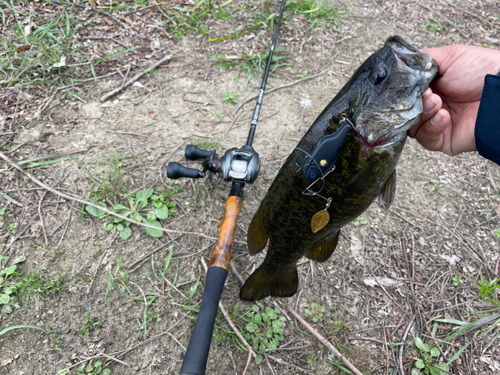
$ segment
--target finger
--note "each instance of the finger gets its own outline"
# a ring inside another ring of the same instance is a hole
[[[432,48],[422,49],[421,51],[430,55],[437,63],[439,67],[438,75],[442,76],[446,72],[456,58],[456,56],[462,53],[464,49],[462,48],[463,46],[450,45],[450,46]]]
[[[432,93],[432,91],[429,87],[422,95],[423,112],[421,113],[419,123],[415,126],[410,129],[408,133],[409,137],[414,137],[420,127],[427,121],[437,113],[442,106],[442,100],[440,96]]]
[[[451,126],[451,117],[448,111],[444,109],[441,109],[419,127],[414,136],[421,145],[425,148],[432,151],[439,151],[443,149],[445,138],[444,133],[447,128]]]
[[[423,111],[420,117],[420,121],[421,123],[425,122],[434,116],[442,107],[442,100],[440,96],[431,92],[431,94],[426,96],[427,90],[423,97]]]

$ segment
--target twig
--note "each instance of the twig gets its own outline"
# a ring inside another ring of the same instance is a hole
[[[243,112],[240,112],[232,121],[227,129],[224,134],[225,136],[231,128],[232,126],[239,117]]]
[[[344,364],[356,375],[363,375],[359,370],[336,349],[333,345],[320,334],[310,325],[294,310],[290,307],[287,307],[288,311],[311,333],[325,346],[338,358],[341,359]]]
[[[78,4],[74,4],[63,1],[55,0],[51,0],[50,2],[58,4],[63,4],[71,6],[77,6],[86,9],[94,11],[100,13],[98,14],[103,14],[109,17],[122,26],[134,33],[134,34],[138,35],[138,34],[135,30],[112,15],[108,12],[97,9],[90,6]]]
[[[159,230],[166,233],[172,233],[194,235],[213,240],[217,240],[217,238],[206,235],[202,233],[198,233],[174,230],[167,229],[153,226],[139,222],[118,214],[94,203],[78,198],[70,196],[52,188],[39,180],[28,172],[14,163],[6,156],[0,151],[0,158],[1,158],[20,171],[33,181],[33,182],[56,195],[60,196],[68,200],[74,201],[88,206],[93,207],[106,213],[137,225],[148,228],[153,229]],[[240,243],[244,243],[241,241],[233,241],[233,243],[237,242]]]
[[[466,209],[466,207],[465,206],[461,213],[453,230],[452,233],[447,239],[452,239],[454,237],[455,233],[456,230],[459,224]]]
[[[45,195],[46,195],[47,191],[45,191],[42,195],[39,201],[38,208],[38,214],[40,218],[41,225],[44,237],[45,242],[45,246],[48,246],[48,240],[45,229],[43,219],[41,212],[41,204]]]
[[[189,112],[184,119],[183,122],[186,122],[193,112],[200,110],[203,110],[211,112],[214,116],[216,120],[220,120],[219,119],[215,112],[209,108],[205,107],[198,107]]]
[[[101,264],[104,258],[107,253],[107,251],[105,251],[102,256],[98,264],[95,272],[92,279],[87,291],[86,294],[90,294],[89,293],[91,289],[93,284],[96,277],[96,275]],[[68,220],[69,222],[69,219]]]
[[[124,365],[129,367],[131,365],[123,361],[119,360],[104,353],[101,353],[94,356],[87,358],[76,363],[68,367],[58,371],[58,375],[62,373],[66,372],[72,368],[96,358],[105,357],[109,359],[120,363]]]
[[[36,111],[33,117],[33,120],[39,117],[45,109],[50,103],[61,88],[58,88],[45,104],[40,109]]]
[[[103,131],[114,133],[130,135],[142,137],[148,138],[151,136],[149,135],[145,135],[136,133],[128,132],[119,131],[107,130],[106,129]]]
[[[120,45],[125,48],[130,48],[132,47],[128,46],[121,42],[115,39],[114,38],[114,37],[103,36],[99,36],[95,37],[86,36],[85,39],[94,40],[110,40]],[[133,50],[129,52],[135,53],[137,52],[133,51]]]
[[[315,75],[301,79],[292,82],[278,87],[267,90],[264,94],[266,95],[277,90],[292,86],[301,82],[315,78],[325,73],[328,69],[325,70]],[[232,112],[233,114],[237,113],[239,109],[249,102],[252,101],[258,97],[258,94],[247,99],[238,105]]]
[[[249,353],[246,365],[244,370],[242,374],[243,375],[245,375],[250,364],[252,356],[251,352],[249,352]]]
[[[158,251],[162,249],[171,243],[179,238],[180,236],[177,237],[160,246],[153,250],[149,253],[143,256],[136,261],[127,266],[129,269],[133,268],[133,267]]]
[[[72,212],[70,208],[69,213],[69,215],[67,220],[66,225],[64,230],[56,247],[56,251],[63,239],[69,224],[71,217]]]
[[[218,305],[226,320],[230,326],[247,349],[251,355],[255,358],[256,354],[252,347],[248,343],[234,324],[231,319],[225,308],[220,301],[219,301]],[[206,272],[208,269],[206,262],[203,257],[200,257],[201,262]]]
[[[314,374],[314,371],[307,370],[300,367],[294,364],[287,362],[275,357],[268,354],[265,354],[266,358],[272,359],[274,361],[281,365],[288,366],[296,369],[309,374]]]
[[[245,282],[245,281],[238,272],[235,267],[233,262],[230,262],[230,267],[233,274],[237,277],[241,284],[242,286]]]
[[[170,60],[172,56],[168,55],[154,64],[144,71],[138,74],[126,83],[118,88],[101,97],[99,101],[104,102],[107,100],[111,97],[120,92],[126,88],[131,85],[142,77],[147,73],[154,69],[163,63]]]
[[[399,351],[399,362],[398,360],[400,375],[405,375],[403,365],[403,359],[402,361],[404,345],[401,345]],[[403,343],[406,341],[407,336],[413,325],[416,318],[417,317],[413,317],[413,318],[407,327],[403,335],[402,339]]]
[[[173,338],[174,340],[175,341],[184,349],[185,352],[187,350],[172,334],[168,332],[167,334]]]
[[[386,353],[386,375],[389,375],[389,353],[387,344],[387,340],[385,327],[383,322],[382,321],[383,331],[384,341],[384,345]]]

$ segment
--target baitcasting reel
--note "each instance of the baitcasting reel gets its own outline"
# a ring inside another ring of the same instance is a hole
[[[205,159],[203,162],[203,171],[193,168],[187,168],[178,163],[174,162],[169,163],[167,167],[167,178],[176,179],[183,177],[194,178],[204,177],[207,170],[211,181],[211,173],[219,173],[224,181],[237,181],[245,183],[253,183],[257,178],[260,167],[260,157],[254,149],[250,145],[245,145],[240,148],[232,148],[226,151],[223,156],[219,159],[215,150],[211,151],[201,149],[193,145],[186,145],[185,154],[186,159],[193,160]]]

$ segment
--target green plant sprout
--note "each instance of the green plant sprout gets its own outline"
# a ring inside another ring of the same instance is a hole
[[[310,308],[306,308],[305,311],[306,314],[311,317],[311,318],[315,323],[322,322],[323,320],[323,314],[325,311],[324,307],[322,307],[313,302],[312,304],[311,302]]]
[[[448,373],[449,369],[449,364],[441,363],[438,358],[440,354],[439,348],[435,347],[431,347],[423,342],[419,337],[415,337],[415,346],[419,349],[420,353],[420,358],[415,358],[416,360],[414,364],[415,367],[411,370],[411,375],[419,375],[423,374],[434,375],[444,375]]]
[[[459,285],[464,283],[465,282],[461,279],[454,276],[453,278],[452,276],[452,282],[453,286],[457,287]]]
[[[433,192],[434,191],[438,192],[440,195],[444,196],[440,189],[442,187],[442,183],[440,182],[438,182],[434,184],[433,185],[430,189],[428,193],[429,194]]]
[[[11,314],[14,308],[19,309],[20,307],[17,296],[21,283],[13,281],[12,277],[16,275],[17,268],[17,264],[26,261],[26,256],[19,256],[14,259],[11,266],[5,268],[5,266],[9,260],[9,256],[0,255],[0,319],[3,314]]]
[[[129,207],[121,204],[116,204],[111,210],[116,213],[136,221],[145,223],[160,228],[162,227],[159,220],[167,219],[169,216],[177,214],[176,204],[168,199],[171,195],[166,193],[162,194],[153,194],[153,189],[144,189],[137,192],[135,197],[129,197]],[[109,231],[117,230],[123,240],[127,240],[131,235],[130,222],[120,218],[108,215],[103,211],[94,207],[86,206],[85,209],[88,213],[98,218],[107,220],[103,224],[105,229]],[[144,228],[145,232],[152,237],[161,237],[164,233],[160,230],[149,228]],[[95,201],[94,203],[102,207],[106,208],[105,202]],[[145,211],[145,207],[150,204],[150,208]]]
[[[247,323],[245,327],[244,334],[245,339],[252,342],[253,349],[256,351],[264,352],[265,350],[278,348],[280,342],[284,340],[284,334],[286,318],[280,315],[281,313],[280,309],[276,307],[274,309],[266,306],[262,312],[257,305],[253,305],[250,310],[245,313],[241,318]],[[257,364],[262,363],[263,359],[262,354],[257,354],[256,361]]]
[[[235,97],[236,93],[237,92],[224,92],[226,93],[222,93],[221,96],[223,102],[227,102],[234,105],[237,104],[237,101]]]
[[[99,326],[102,322],[102,317],[99,317],[96,321],[96,319],[90,317],[90,311],[88,311],[85,317],[85,322],[77,331],[82,334],[84,334],[89,333]]]
[[[361,225],[365,225],[369,223],[364,219],[365,218],[359,217],[355,220],[354,225],[358,226]]]
[[[495,278],[488,282],[484,277],[480,270],[480,280],[476,280],[476,284],[478,285],[479,289],[479,294],[482,299],[487,301],[499,303],[496,293],[497,289],[500,288],[500,278]]]
[[[56,375],[111,375],[111,370],[107,368],[102,368],[104,364],[100,361],[96,361],[94,362],[90,361],[86,364],[83,364],[70,371],[66,369],[59,371]],[[71,357],[72,361],[78,359],[75,353]]]

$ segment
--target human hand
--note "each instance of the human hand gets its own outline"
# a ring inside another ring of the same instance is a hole
[[[413,137],[427,149],[434,151],[441,151],[449,155],[453,156],[463,152],[476,150],[474,131],[476,119],[486,74],[497,74],[500,70],[500,51],[474,46],[453,45],[449,46],[422,50],[435,59],[439,66],[438,78],[431,83],[431,87],[423,94],[423,112],[420,117],[420,122],[409,130],[409,136]]]

